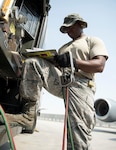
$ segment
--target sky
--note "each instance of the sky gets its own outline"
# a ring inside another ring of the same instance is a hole
[[[116,100],[116,69],[115,65],[116,55],[116,25],[116,7],[116,1],[114,0],[61,0],[63,1],[57,0],[50,0],[51,9],[50,10],[48,17],[48,23],[45,42],[44,47],[46,49],[54,49],[58,50],[61,46],[71,40],[68,36],[67,34],[62,34],[59,30],[60,27],[63,23],[64,17],[72,13],[79,13],[84,19],[88,24],[88,28],[84,29],[84,33],[89,36],[95,36],[101,38],[104,42],[109,55],[109,58],[107,62],[103,73],[97,73],[96,76],[96,82],[97,90],[95,95],[95,99],[102,98],[108,98]],[[43,89],[41,95],[41,103],[42,113],[64,114],[65,110],[64,108],[64,104],[63,100],[51,95]]]

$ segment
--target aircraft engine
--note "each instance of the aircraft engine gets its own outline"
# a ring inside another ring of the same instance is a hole
[[[105,122],[112,122],[116,121],[116,101],[111,99],[106,99],[100,98],[96,100],[95,99],[94,105],[96,113],[96,115],[97,119],[98,119]]]

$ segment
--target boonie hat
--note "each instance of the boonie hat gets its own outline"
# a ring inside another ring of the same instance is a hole
[[[64,18],[64,22],[62,26],[60,27],[60,31],[63,33],[67,33],[67,32],[66,28],[71,26],[75,24],[77,20],[78,21],[81,23],[82,27],[83,28],[87,28],[87,22],[85,21],[84,20],[79,14],[74,13],[72,14],[71,14],[67,16]]]

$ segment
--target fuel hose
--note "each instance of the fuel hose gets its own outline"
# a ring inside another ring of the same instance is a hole
[[[1,105],[0,106],[0,113],[4,122],[7,133],[8,138],[10,143],[10,146],[11,150],[16,150],[16,148],[13,138],[11,129],[9,123],[8,125],[7,116],[6,118],[5,113]]]
[[[64,126],[63,139],[62,146],[62,150],[65,150],[65,141],[66,143],[65,139],[67,136],[66,137],[67,131],[66,133],[67,129],[67,123],[68,125],[68,131],[70,138],[70,139],[72,150],[75,150],[74,145],[73,137],[72,134],[72,130],[70,120],[68,113],[68,107],[69,103],[68,105],[69,101],[69,91],[67,86],[66,89],[66,93],[64,93],[64,89],[61,91],[63,91],[63,95],[65,106],[65,111]]]

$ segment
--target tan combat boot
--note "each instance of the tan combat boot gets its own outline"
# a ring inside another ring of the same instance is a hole
[[[37,112],[36,111],[36,102],[24,100],[23,104],[24,102],[23,108],[21,114],[10,114],[6,113],[6,116],[11,126],[15,126],[19,125],[23,127],[23,132],[26,133],[33,133],[36,125],[37,114],[36,116]]]

